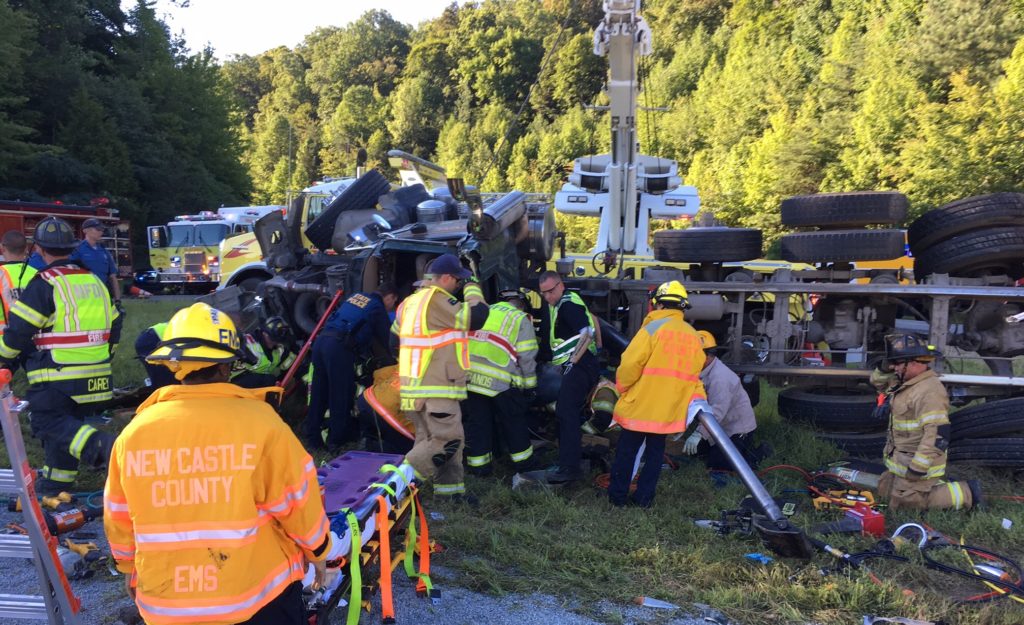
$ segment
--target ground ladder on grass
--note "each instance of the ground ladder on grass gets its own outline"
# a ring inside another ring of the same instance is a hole
[[[45,620],[52,625],[77,625],[81,623],[79,616],[80,602],[72,592],[56,552],[57,542],[47,529],[34,487],[35,473],[29,466],[17,413],[12,410],[12,396],[9,385],[11,377],[10,371],[3,369],[0,373],[0,418],[5,442],[12,469],[0,469],[0,493],[19,496],[24,513],[26,534],[0,534],[0,558],[32,558],[40,583],[42,596],[0,594],[0,617]]]

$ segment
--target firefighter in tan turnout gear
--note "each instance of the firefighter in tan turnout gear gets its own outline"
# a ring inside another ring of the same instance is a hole
[[[305,625],[307,621],[302,596],[302,581],[309,561],[315,570],[314,586],[323,583],[332,540],[323,507],[314,463],[290,428],[267,402],[264,394],[279,387],[249,390],[228,382],[233,362],[241,355],[239,337],[229,316],[200,302],[173,315],[158,347],[147,358],[170,369],[181,384],[162,387],[148,398],[114,444],[104,495],[104,526],[114,558],[145,621],[151,625],[190,623],[266,625]]]
[[[464,433],[459,402],[467,398],[466,377],[470,366],[468,332],[482,328],[488,317],[489,309],[477,284],[467,281],[473,276],[453,254],[443,254],[430,265],[431,278],[422,288],[404,300],[398,310],[392,330],[399,335],[399,365],[401,408],[416,426],[415,443],[405,460],[420,479],[434,479],[434,494],[448,496],[464,495],[463,466]],[[464,302],[455,298],[461,284]]]
[[[948,417],[948,396],[940,380],[930,366],[939,353],[919,337],[912,335],[892,335],[887,338],[886,360],[892,368],[897,383],[887,393],[891,411],[888,440],[884,452],[884,461],[887,469],[879,482],[879,494],[894,508],[943,509],[967,509],[981,505],[981,488],[977,480],[949,482],[941,480],[945,474],[950,423]]]

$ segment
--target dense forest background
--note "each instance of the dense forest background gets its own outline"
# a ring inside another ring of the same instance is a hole
[[[276,203],[323,175],[352,175],[357,149],[366,148],[373,164],[385,170],[384,152],[395,147],[432,159],[485,190],[554,191],[574,157],[608,150],[607,115],[583,106],[602,103],[607,62],[591,53],[593,27],[602,17],[600,0],[489,0],[450,7],[436,18],[412,29],[384,11],[369,11],[351,25],[316,29],[294,50],[282,47],[217,63],[212,50],[190,51],[142,0],[125,14],[118,0],[0,0],[0,197],[81,201],[106,194],[138,225],[161,222],[175,214],[241,203]],[[783,196],[821,191],[896,189],[910,196],[913,216],[948,201],[981,192],[1024,189],[1024,2],[1017,0],[648,0],[642,9],[654,35],[654,53],[643,60],[641,105],[669,110],[639,114],[641,151],[674,158],[709,210],[729,224],[763,228],[770,239],[781,233],[776,207]],[[596,221],[562,221],[579,242],[596,233]]]

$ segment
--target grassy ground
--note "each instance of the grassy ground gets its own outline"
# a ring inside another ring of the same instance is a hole
[[[824,575],[819,571],[836,563],[821,555],[809,564],[777,558],[766,567],[743,557],[753,551],[771,555],[756,538],[739,535],[720,537],[691,523],[695,519],[717,519],[721,509],[734,509],[747,492],[738,482],[717,488],[698,462],[683,462],[678,470],[664,471],[652,510],[612,508],[603,491],[589,483],[555,491],[510,491],[508,473],[496,478],[468,479],[468,489],[482,500],[478,509],[426,505],[443,513],[446,519],[431,524],[431,535],[447,548],[436,561],[455,570],[466,587],[491,593],[534,592],[539,590],[589,605],[599,599],[628,602],[635,596],[650,596],[686,607],[693,603],[707,603],[745,624],[808,623],[860,623],[863,614],[907,617],[968,625],[1006,625],[1024,623],[1024,606],[1005,599],[986,605],[961,606],[954,600],[987,590],[983,587],[923,568],[920,556],[908,549],[909,564],[871,563],[871,569],[882,581],[879,586],[862,571]],[[1019,503],[990,497],[991,507],[987,512],[885,512],[888,531],[907,521],[923,521],[947,535],[1024,560],[1024,516]],[[787,463],[813,470],[841,456],[833,447],[817,441],[809,429],[782,421],[775,412],[776,391],[764,386],[758,412],[760,437],[773,445],[776,454],[763,465]],[[173,314],[185,301],[129,301],[123,344],[114,361],[116,387],[140,385],[145,371],[133,357],[132,342],[142,329]],[[800,492],[803,484],[798,475],[777,470],[763,479],[772,494],[802,498],[804,504],[793,520],[803,528],[839,517],[837,513],[815,512]],[[982,472],[981,476],[990,495],[1017,495],[1021,485],[1009,474]],[[841,535],[831,543],[854,552],[869,548],[874,541]],[[103,476],[85,471],[78,486],[83,490],[102,488]],[[41,462],[40,448],[26,433],[26,441],[37,464]],[[950,554],[948,564],[967,566],[962,556]],[[975,476],[980,472],[953,466],[950,471]],[[1000,528],[1003,517],[1016,522],[1010,531]],[[0,467],[8,463],[0,449]]]
[[[743,556],[754,551],[771,555],[755,537],[736,535],[721,537],[692,523],[694,519],[717,519],[721,509],[734,509],[747,492],[739,483],[717,488],[698,462],[684,462],[678,471],[664,471],[652,510],[618,509],[608,505],[604,491],[588,484],[560,491],[511,492],[506,481],[469,479],[468,488],[482,500],[478,509],[443,510],[447,519],[432,526],[432,533],[446,548],[439,561],[460,571],[464,585],[494,593],[543,591],[578,599],[584,605],[602,598],[625,602],[636,596],[650,596],[685,606],[694,602],[709,604],[742,623],[859,623],[864,614],[898,616],[966,624],[1018,624],[1024,621],[1022,605],[1006,600],[979,606],[959,606],[953,599],[985,591],[985,587],[925,569],[919,555],[907,549],[911,564],[872,561],[871,568],[883,582],[876,585],[863,571],[822,576],[819,571],[836,563],[822,555],[809,564],[776,558],[769,566],[757,564]],[[886,511],[888,531],[907,521],[922,521],[950,536],[1020,559],[1024,554],[1024,520],[1019,503],[994,500],[988,513]],[[810,430],[781,421],[775,412],[775,392],[765,387],[758,413],[761,434],[777,450],[765,465],[786,463],[814,469],[840,457],[835,449],[816,440]],[[837,518],[838,512],[815,512],[800,491],[804,481],[797,474],[779,471],[767,475],[763,482],[772,494],[802,498],[804,504],[793,520],[804,528]],[[1012,475],[982,474],[989,494],[1013,494]],[[853,552],[869,549],[874,541],[841,535],[830,542]],[[963,556],[950,554],[949,565],[966,567]],[[1000,528],[1003,517],[1017,520],[1010,532]]]

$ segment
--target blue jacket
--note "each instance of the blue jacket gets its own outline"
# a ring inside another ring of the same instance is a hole
[[[72,253],[69,258],[81,266],[83,266],[91,271],[101,279],[106,286],[108,278],[111,274],[117,274],[118,270],[116,263],[108,250],[101,244],[96,247],[92,247],[88,242],[83,240],[80,244]]]
[[[388,347],[390,336],[390,323],[388,313],[380,295],[376,293],[356,293],[348,298],[330,318],[324,326],[324,330],[338,333],[351,340],[346,342],[356,351],[364,352],[369,351],[374,341],[384,348]]]

